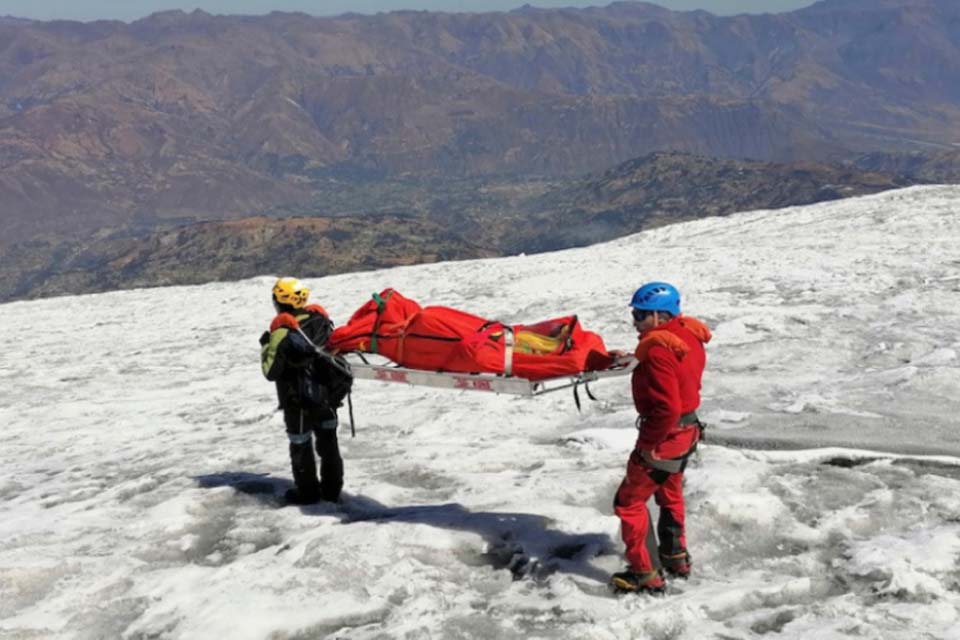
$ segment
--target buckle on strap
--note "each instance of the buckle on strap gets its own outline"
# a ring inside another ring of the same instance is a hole
[[[700,420],[695,410],[681,415],[678,421],[678,426],[682,427],[692,427],[700,425]],[[638,430],[641,429],[645,419],[643,415],[638,415],[635,425]]]

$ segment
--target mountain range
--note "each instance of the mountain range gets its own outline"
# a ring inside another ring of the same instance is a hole
[[[871,152],[952,151],[960,137],[960,6],[954,0],[827,0],[793,13],[718,17],[703,11],[674,12],[646,3],[618,2],[603,8],[546,10],[527,7],[510,12],[473,14],[410,12],[328,18],[280,13],[254,17],[165,12],[134,22],[0,21],[0,216],[5,240],[21,240],[43,233],[75,234],[93,229],[247,217],[296,206],[322,216],[324,187],[345,182],[411,177],[568,176],[600,171],[655,150],[677,150],[721,157],[782,161],[847,159]]]

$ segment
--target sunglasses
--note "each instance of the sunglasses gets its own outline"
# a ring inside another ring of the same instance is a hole
[[[637,309],[632,309],[632,315],[633,319],[637,322],[641,322],[645,320],[649,316],[653,314],[653,311]]]

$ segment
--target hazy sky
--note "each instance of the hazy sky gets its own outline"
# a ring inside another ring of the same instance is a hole
[[[43,20],[59,19],[88,20],[107,18],[131,21],[161,10],[180,9],[188,11],[199,8],[211,13],[224,14],[264,14],[273,10],[286,11],[301,11],[317,15],[333,15],[347,12],[370,13],[403,9],[460,12],[502,11],[516,8],[524,4],[525,0],[196,0],[188,1],[162,0],[0,0],[0,14]],[[703,9],[719,14],[775,12],[787,11],[812,4],[814,0],[656,0],[656,4],[678,10]],[[529,4],[539,7],[568,7],[605,6],[611,0],[529,0]]]

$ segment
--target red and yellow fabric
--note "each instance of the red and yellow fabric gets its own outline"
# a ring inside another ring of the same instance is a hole
[[[527,325],[507,325],[448,307],[436,306],[423,307],[392,289],[385,289],[357,310],[347,323],[333,332],[328,347],[341,351],[357,351],[380,354],[402,366],[424,370],[466,373],[505,373],[508,333],[512,332],[516,343],[512,350],[512,375],[533,380],[537,380],[609,367],[613,360],[599,335],[582,329],[575,314]]]

